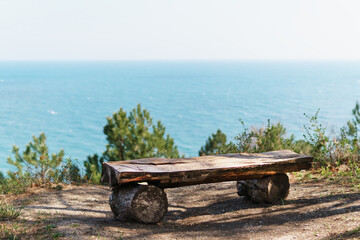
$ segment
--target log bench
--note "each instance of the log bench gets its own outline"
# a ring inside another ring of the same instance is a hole
[[[156,158],[141,159],[103,163],[102,178],[102,183],[108,183],[112,190],[109,201],[111,209],[116,219],[127,220],[132,220],[144,223],[156,223],[162,220],[167,211],[168,205],[167,197],[164,188],[170,188],[200,184],[230,181],[237,181],[238,196],[245,196],[256,202],[264,202],[273,203],[288,196],[290,184],[286,172],[294,172],[310,168],[313,159],[311,156],[301,155],[288,150],[282,150],[263,153],[239,153],[176,159]]]

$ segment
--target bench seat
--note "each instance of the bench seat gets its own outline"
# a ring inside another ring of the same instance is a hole
[[[282,150],[263,153],[239,153],[176,159],[156,158],[141,159],[103,163],[102,182],[108,183],[111,188],[115,188],[126,183],[146,182],[150,185],[154,185],[161,188],[167,188],[208,183],[257,179],[261,178],[265,176],[298,171],[310,168],[313,158],[310,156],[298,154],[289,150]]]

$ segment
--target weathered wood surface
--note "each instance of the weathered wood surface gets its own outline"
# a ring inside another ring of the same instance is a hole
[[[264,202],[271,203],[275,203],[285,199],[288,196],[289,192],[290,185],[288,176],[285,174],[275,174],[277,175],[266,176],[262,178],[258,179],[248,180],[242,180],[237,182],[238,195],[247,197],[253,201],[260,203]]]
[[[143,223],[156,223],[162,220],[167,212],[168,208],[168,203],[166,194],[163,189],[161,189],[155,186],[148,185],[130,184],[115,189],[110,196],[109,201],[110,206],[112,211],[116,219],[123,220],[132,220]]]
[[[162,188],[173,187],[227,181],[234,181],[261,178],[268,175],[272,175],[303,170],[311,168],[312,156],[300,155],[288,150],[270,152],[253,154],[241,153],[197,157],[178,159],[153,158],[103,163],[102,182],[107,183],[114,188],[122,184],[133,182],[147,182],[150,184],[158,186]]]

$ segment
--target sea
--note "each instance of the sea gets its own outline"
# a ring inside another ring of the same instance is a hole
[[[4,172],[12,168],[5,162],[8,156],[14,157],[11,151],[13,145],[19,146],[23,152],[27,143],[42,132],[46,134],[50,153],[55,153],[64,148],[66,156],[76,160],[81,167],[87,156],[95,153],[100,154],[105,150],[106,138],[103,132],[107,117],[122,108],[128,112],[139,103],[149,111],[153,120],[160,120],[166,128],[166,132],[174,139],[179,151],[187,157],[198,155],[198,151],[212,133],[219,129],[226,133],[229,141],[243,130],[240,120],[244,121],[246,127],[260,127],[266,125],[269,118],[274,123],[281,122],[286,128],[288,135],[294,134],[297,139],[302,139],[305,133],[303,125],[309,123],[304,113],[312,117],[320,108],[318,119],[327,129],[329,135],[333,135],[352,118],[352,110],[360,97],[360,61],[98,61],[85,61],[83,62],[0,62],[0,171]]]

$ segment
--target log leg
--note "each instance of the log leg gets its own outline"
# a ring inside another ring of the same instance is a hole
[[[130,185],[125,185],[113,190],[112,194],[110,196],[109,202],[111,209],[114,214],[115,218],[122,220],[133,220],[138,222],[147,223],[156,223],[161,221],[167,212],[168,207],[168,203],[166,193],[161,189],[155,186],[148,185],[128,184]]]
[[[267,176],[260,179],[249,180],[239,181],[237,182],[238,196],[245,196],[249,198],[255,202],[262,203],[260,202],[274,203],[282,199],[286,199],[288,195],[290,186],[288,176],[285,174],[276,174],[278,175]]]

